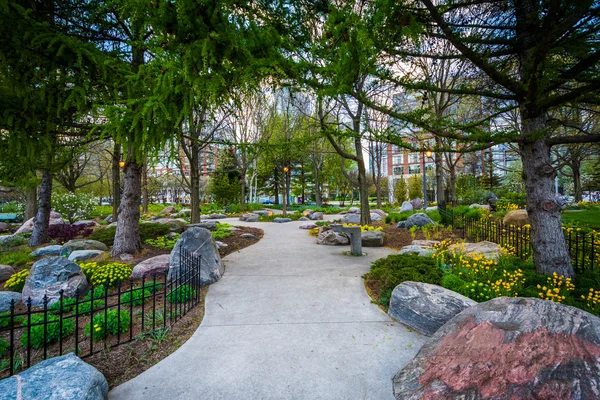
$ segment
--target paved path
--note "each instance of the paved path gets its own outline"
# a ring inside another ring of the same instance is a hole
[[[374,399],[392,399],[391,379],[416,353],[425,339],[392,320],[369,300],[361,278],[373,260],[387,256],[392,251],[382,248],[367,248],[368,255],[363,257],[346,256],[341,253],[350,247],[317,246],[316,239],[298,228],[300,221],[285,224],[263,223],[248,224],[265,230],[265,236],[259,243],[225,257],[226,271],[222,279],[210,287],[206,300],[206,312],[203,322],[191,338],[177,351],[139,376],[113,389],[109,397],[114,400],[155,399]]]

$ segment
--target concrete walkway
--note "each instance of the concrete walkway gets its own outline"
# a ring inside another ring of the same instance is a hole
[[[222,279],[210,287],[206,300],[206,312],[203,322],[191,338],[177,351],[137,377],[113,389],[109,397],[114,400],[163,399],[393,399],[391,379],[417,352],[426,339],[395,322],[369,300],[361,276],[367,272],[372,261],[390,254],[390,250],[382,248],[366,248],[367,256],[354,257],[341,254],[350,247],[316,246],[316,240],[298,227],[302,222],[291,222],[286,224],[264,223],[246,224],[264,229],[265,236],[259,243],[225,257],[226,271]],[[236,220],[225,220],[233,224],[243,224]]]

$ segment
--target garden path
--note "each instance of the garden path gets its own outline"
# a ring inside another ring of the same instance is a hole
[[[174,353],[137,377],[113,389],[108,398],[116,400],[161,399],[393,399],[391,379],[417,353],[425,338],[391,319],[369,300],[361,276],[368,271],[371,262],[393,252],[384,248],[365,248],[368,256],[354,257],[341,254],[350,247],[317,246],[316,239],[297,227],[302,222],[276,223],[242,223],[236,220],[224,220],[229,223],[250,225],[264,230],[264,237],[259,243],[225,257],[226,271],[222,279],[210,287],[206,300],[206,313],[203,321],[192,337]]]

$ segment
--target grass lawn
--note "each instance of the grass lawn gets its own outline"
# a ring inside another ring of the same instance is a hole
[[[600,229],[600,209],[591,209],[593,210],[571,211],[564,211],[562,214],[562,219],[563,223],[578,225],[596,229]]]

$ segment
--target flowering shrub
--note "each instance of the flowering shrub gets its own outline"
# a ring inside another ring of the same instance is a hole
[[[594,288],[590,288],[587,296],[581,294],[581,297],[584,302],[584,309],[591,313],[596,315],[600,315],[600,290],[595,290]]]
[[[563,276],[558,276],[555,271],[552,276],[547,278],[547,286],[542,286],[538,283],[537,287],[540,291],[538,294],[541,299],[549,300],[557,303],[561,303],[564,301],[571,291],[575,289],[575,287],[571,281],[571,278],[566,278]]]
[[[60,214],[72,224],[77,220],[90,217],[94,215],[96,211],[96,201],[91,196],[83,194],[65,193],[63,194],[54,194],[52,200],[53,209]]]
[[[119,332],[124,333],[129,329],[130,321],[130,313],[126,310],[111,309],[106,312],[95,315],[91,323],[86,324],[84,330],[86,336],[92,335],[94,341],[98,341],[103,339],[109,335],[117,335]]]
[[[132,271],[132,266],[126,264],[114,263],[89,262],[79,264],[87,278],[94,286],[102,285],[105,286],[113,286],[119,281],[123,281],[130,278]]]
[[[342,225],[345,227],[356,227],[360,226],[361,230],[361,232],[372,231],[383,231],[383,227],[379,226],[375,227],[375,226],[366,225],[362,225],[351,223],[346,223]]]
[[[4,288],[14,291],[21,292],[23,289],[26,279],[29,274],[29,269],[24,269],[20,271],[13,274],[5,283]]]

